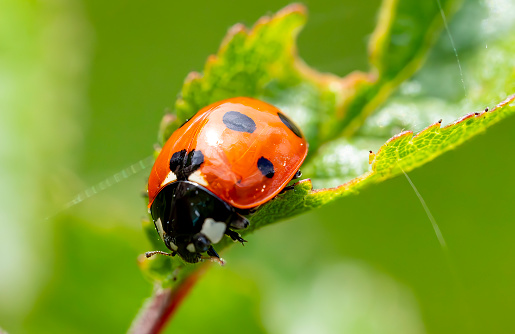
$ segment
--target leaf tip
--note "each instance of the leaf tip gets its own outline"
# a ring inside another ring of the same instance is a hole
[[[293,3],[283,8],[277,12],[276,16],[280,17],[294,13],[300,14],[304,16],[307,16],[307,7],[304,5],[300,3]]]
[[[392,142],[400,139],[407,136],[413,136],[413,131],[403,131],[396,135],[395,135],[389,139],[386,143],[387,144],[391,143]]]
[[[511,94],[513,95],[508,96],[505,100],[496,105],[492,111],[503,107],[514,102],[515,100],[515,94]]]
[[[436,131],[440,129],[443,120],[441,118],[440,120],[430,125],[415,135],[414,134],[413,139],[417,139],[417,138],[425,135],[429,132],[433,130],[434,131]]]
[[[244,24],[240,23],[236,23],[230,28],[229,29],[227,33],[226,38],[229,37],[242,33],[246,33],[247,30]]]
[[[166,130],[174,123],[177,121],[177,117],[176,115],[171,113],[168,111],[166,111],[160,123],[159,128],[159,134],[162,134],[167,132]]]
[[[470,118],[475,117],[475,113],[470,113],[463,116],[452,123],[446,126],[445,128],[448,128],[457,125],[457,124],[465,121]]]
[[[212,54],[208,56],[205,66],[205,71],[208,71],[213,64],[217,61],[218,57],[217,55]]]
[[[227,33],[223,39],[220,45],[219,52],[223,51],[230,43],[233,40],[239,35],[242,35],[243,37],[248,35],[248,31],[244,24],[240,23],[238,23],[229,28],[229,29]]]
[[[185,80],[185,84],[192,82],[192,81],[200,79],[202,76],[199,72],[193,71],[191,72],[189,72]]]
[[[312,182],[310,178],[305,179],[301,180],[294,185],[296,186],[301,186],[307,188],[309,188],[311,190],[313,189]]]
[[[293,3],[281,9],[277,12],[275,14],[263,16],[257,20],[256,24],[252,27],[252,32],[257,30],[260,27],[267,24],[271,22],[275,22],[280,21],[290,16],[296,16],[302,20],[300,21],[304,21],[307,17],[307,11],[308,13],[307,7],[302,4],[298,3]]]
[[[376,156],[371,149],[369,152],[369,164],[372,164],[374,161]]]

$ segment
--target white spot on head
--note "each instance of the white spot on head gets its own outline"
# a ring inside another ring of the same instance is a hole
[[[189,243],[191,244],[188,244],[186,248],[189,252],[193,253],[197,251],[196,250],[195,247],[193,243]]]
[[[210,240],[212,244],[215,244],[219,242],[222,238],[225,232],[227,225],[223,222],[216,222],[214,219],[210,218],[205,219],[205,220],[201,230],[201,234],[202,233]]]
[[[195,182],[206,187],[208,186],[208,184],[205,178],[201,173],[200,170],[197,170],[188,177],[188,180],[192,182]]]
[[[177,244],[176,246],[173,242],[169,241],[169,245],[170,247],[173,251],[177,251],[178,249]]]
[[[172,172],[170,171],[163,182],[162,182],[160,186],[162,187],[177,180],[177,179],[176,175]]]
[[[156,227],[158,231],[159,235],[162,240],[164,240],[164,235],[165,233],[163,228],[162,223],[160,218],[158,218],[155,222]]]

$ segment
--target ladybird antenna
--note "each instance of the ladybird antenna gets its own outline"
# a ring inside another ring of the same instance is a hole
[[[145,253],[146,258],[149,258],[157,254],[161,255],[168,256],[172,257],[176,255],[176,253],[175,252],[169,253],[162,251],[150,251]]]
[[[75,195],[73,199],[64,204],[56,213],[45,218],[47,220],[55,215],[76,205],[119,183],[132,176],[152,166],[154,162],[154,157],[155,156],[151,155],[132,164],[109,177],[86,189],[82,191]]]

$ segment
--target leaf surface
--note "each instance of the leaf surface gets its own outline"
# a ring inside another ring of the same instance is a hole
[[[289,115],[304,131],[313,153],[321,143],[339,136],[344,130],[348,134],[355,132],[370,113],[387,98],[400,83],[411,76],[422,64],[428,49],[435,41],[442,24],[440,11],[436,2],[426,2],[422,5],[407,0],[383,1],[379,23],[370,42],[370,57],[371,69],[368,73],[354,72],[343,78],[329,73],[321,73],[305,64],[297,55],[296,39],[307,18],[306,8],[298,4],[287,6],[272,17],[262,17],[250,30],[239,24],[232,26],[216,54],[209,57],[202,73],[191,72],[186,79],[174,110],[176,119],[165,118],[159,137],[163,144],[176,128],[202,108],[212,103],[232,97],[243,96],[255,97],[277,106]],[[441,0],[444,11],[449,15],[456,9],[461,1],[455,0]]]
[[[434,123],[416,135],[411,131],[405,131],[389,139],[379,150],[377,154],[371,153],[371,170],[337,187],[322,189],[312,189],[310,180],[301,181],[295,186],[295,190],[281,195],[265,205],[252,217],[251,222],[255,228],[322,206],[334,200],[350,194],[355,194],[364,187],[399,175],[403,171],[408,172],[428,162],[463,143],[472,137],[483,132],[488,127],[515,113],[515,95],[512,95],[491,110],[478,113],[471,113],[457,120],[448,126],[442,127],[440,122]]]
[[[349,194],[356,194],[364,187],[394,177],[424,164],[462,143],[513,113],[515,96],[510,96],[489,111],[470,113],[475,108],[469,103],[461,102],[452,104],[426,97],[409,98],[397,93],[382,109],[376,110],[404,81],[401,91],[406,91],[407,80],[422,66],[432,45],[437,41],[443,26],[442,13],[449,17],[460,5],[462,1],[441,0],[441,9],[436,1],[416,3],[406,0],[389,0],[383,2],[377,27],[370,41],[370,59],[371,69],[369,73],[352,73],[344,78],[318,72],[308,67],[296,54],[295,39],[306,19],[306,9],[300,5],[290,5],[272,17],[263,17],[250,31],[241,25],[234,26],[224,40],[217,54],[209,57],[202,74],[192,72],[186,80],[173,114],[165,117],[160,128],[160,138],[164,142],[174,130],[203,107],[219,100],[237,96],[249,96],[268,101],[286,112],[303,130],[310,144],[310,156],[302,168],[304,176],[311,178],[296,183],[294,189],[283,193],[260,207],[249,218],[252,224],[242,235],[272,223],[324,205]],[[172,286],[187,276],[199,266],[187,264],[178,258],[155,257],[150,259],[140,258],[140,266],[148,277],[164,286]],[[151,222],[147,221],[143,226],[156,249],[166,251]],[[513,88],[513,70],[497,81],[505,90]],[[505,53],[505,63],[509,63],[509,52],[511,43],[505,42],[501,48]],[[215,247],[219,251],[233,242],[226,237]],[[444,126],[437,120],[443,117],[458,120]],[[477,74],[475,83],[486,80]],[[468,61],[480,61],[481,57],[477,55]],[[402,130],[420,128],[416,135],[411,131]],[[485,97],[490,90],[480,92]],[[377,154],[368,152],[376,148]],[[313,184],[320,188],[313,190]]]

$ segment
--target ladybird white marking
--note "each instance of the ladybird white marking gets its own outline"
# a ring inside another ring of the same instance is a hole
[[[177,179],[176,175],[172,172],[170,171],[163,182],[162,182],[160,186],[162,187],[177,180]]]
[[[201,230],[201,234],[202,233],[214,244],[218,243],[222,238],[226,229],[226,224],[223,222],[216,222],[214,219],[210,218],[205,219],[205,220]]]
[[[163,228],[162,223],[160,218],[158,218],[155,222],[155,224],[157,228],[160,237],[164,242],[164,235],[165,233]]]
[[[178,246],[173,243],[174,242],[169,241],[169,245],[170,247],[173,251],[177,251],[178,250]]]
[[[188,244],[186,248],[189,252],[193,253],[197,251],[196,250],[195,247],[193,243],[189,243],[191,244]]]
[[[192,182],[195,182],[206,187],[208,186],[208,184],[205,178],[201,173],[200,170],[197,170],[188,177],[188,180]]]

